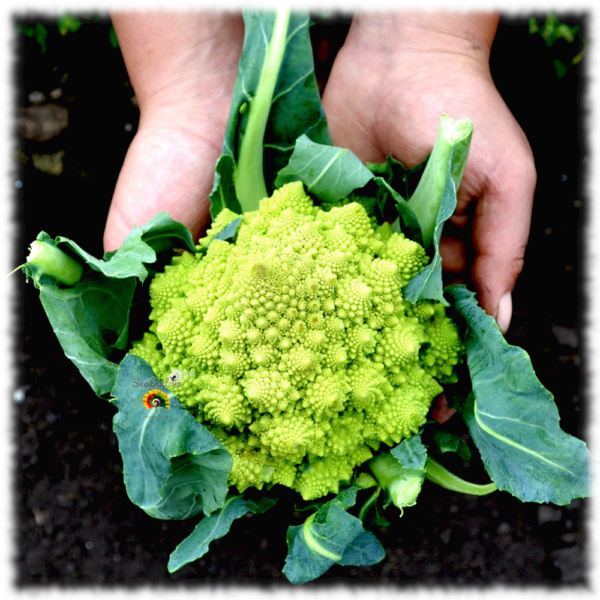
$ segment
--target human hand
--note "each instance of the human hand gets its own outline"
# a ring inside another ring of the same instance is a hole
[[[364,161],[382,162],[389,153],[409,167],[422,162],[433,148],[441,112],[455,118],[469,117],[475,126],[468,162],[458,195],[457,209],[447,224],[440,248],[444,269],[458,278],[465,276],[468,267],[465,240],[469,223],[474,254],[470,276],[478,292],[480,305],[496,319],[501,330],[506,333],[512,313],[511,292],[523,265],[523,258],[528,236],[536,177],[533,158],[527,139],[495,88],[489,69],[489,52],[498,21],[497,15],[485,14],[419,13],[398,12],[394,13],[356,15],[345,43],[335,61],[324,94],[324,104],[334,144],[349,148]]]
[[[141,226],[159,212],[164,211],[190,228],[195,240],[209,220],[209,195],[212,185],[215,163],[220,155],[243,38],[243,23],[241,15],[196,12],[192,13],[117,13],[112,16],[127,67],[140,109],[140,124],[119,175],[108,216],[104,237],[105,251],[117,249],[135,224]]]

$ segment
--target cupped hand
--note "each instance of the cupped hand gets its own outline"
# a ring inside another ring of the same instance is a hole
[[[140,108],[140,125],[128,151],[116,185],[105,228],[104,245],[106,251],[117,249],[134,226],[141,226],[158,213],[164,211],[188,227],[196,239],[209,221],[209,196],[212,186],[215,164],[220,155],[243,39],[243,22],[240,14],[228,13],[117,13],[112,16],[128,71]]]
[[[224,125],[210,120],[193,128],[186,126],[186,118],[179,123],[165,122],[160,110],[144,119],[129,149],[118,179],[109,212],[104,237],[105,250],[112,250],[119,247],[134,225],[141,226],[153,216],[162,211],[168,212],[172,218],[183,223],[190,228],[195,240],[209,220],[209,203],[208,196],[211,190],[214,166],[220,154]],[[175,114],[183,114],[182,109]]]
[[[501,330],[507,331],[512,311],[510,294],[521,271],[528,236],[536,177],[533,157],[526,137],[495,88],[489,69],[489,51],[498,19],[488,15],[468,15],[397,13],[384,15],[360,15],[355,17],[347,39],[336,59],[324,95],[324,104],[334,144],[349,148],[364,161],[382,162],[389,153],[410,168],[423,161],[431,151],[436,137],[440,116],[443,112],[456,119],[467,117],[474,122],[474,133],[467,165],[459,192],[457,209],[445,228],[441,249],[444,269],[454,275],[454,280],[466,277],[468,267],[482,307],[496,318]],[[469,229],[475,260],[468,266],[466,247]]]

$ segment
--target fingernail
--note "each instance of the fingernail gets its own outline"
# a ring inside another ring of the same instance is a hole
[[[496,314],[496,319],[498,327],[502,334],[505,335],[508,330],[512,316],[512,297],[511,292],[506,292],[501,298],[498,304],[498,308]]]

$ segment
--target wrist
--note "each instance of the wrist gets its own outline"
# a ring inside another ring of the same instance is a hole
[[[179,110],[191,115],[201,112],[208,113],[232,93],[243,42],[243,22],[241,14],[202,12],[178,13],[146,12],[142,13],[118,13],[111,15],[119,41],[127,69],[143,118],[145,113]]]
[[[481,13],[425,12],[396,11],[381,13],[358,13],[354,18],[347,42],[373,58],[395,62],[401,54],[404,61],[413,59],[416,63],[446,60],[466,60],[487,68],[489,63],[489,57],[499,18],[499,13]]]

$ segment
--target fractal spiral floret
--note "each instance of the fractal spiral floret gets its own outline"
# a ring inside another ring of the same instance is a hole
[[[198,245],[198,254],[184,252],[150,284],[153,326],[131,351],[149,362],[157,375],[163,379],[176,370],[186,370],[195,376],[182,379],[176,393],[181,403],[227,448],[234,460],[229,482],[240,490],[276,483],[296,489],[306,501],[338,491],[340,482],[349,481],[355,468],[370,459],[381,443],[392,446],[417,432],[425,422],[432,399],[442,391],[440,383],[452,379],[454,366],[462,360],[463,350],[455,324],[446,316],[442,305],[429,300],[410,304],[403,299],[402,288],[429,261],[423,247],[384,225],[379,227],[366,213],[363,202],[349,202],[326,212],[315,206],[300,182],[288,183],[262,202],[259,210],[239,216],[225,208]],[[238,217],[242,219],[235,243],[212,238]]]

